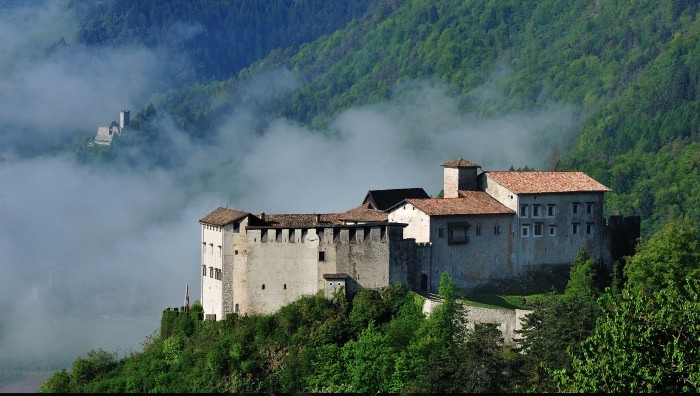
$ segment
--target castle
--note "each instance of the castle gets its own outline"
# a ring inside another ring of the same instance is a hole
[[[129,124],[130,120],[130,110],[120,110],[120,119],[119,123],[113,122],[109,125],[102,125],[98,126],[96,137],[94,139],[94,144],[103,145],[111,145],[112,140],[114,136],[121,133],[125,126]]]
[[[254,214],[227,208],[218,208],[201,219],[201,300],[207,319],[221,319],[230,313],[270,313],[304,295],[310,295],[322,290],[328,298],[341,288],[352,295],[362,288],[379,288],[399,281],[418,291],[436,293],[441,272],[450,273],[458,286],[468,289],[488,280],[514,277],[538,265],[570,265],[581,249],[600,262],[611,263],[610,226],[603,217],[604,194],[611,190],[582,172],[504,171],[478,171],[480,165],[461,159],[444,163],[444,198],[430,198],[422,188],[370,190],[361,205],[344,213],[326,214]],[[628,219],[611,217],[610,222],[623,229]],[[632,220],[632,228],[640,226]]]

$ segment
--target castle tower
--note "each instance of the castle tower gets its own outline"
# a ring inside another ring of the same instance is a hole
[[[444,185],[443,189],[444,193],[444,198],[458,198],[458,190],[469,190],[474,191],[478,189],[477,176],[477,168],[481,168],[479,165],[463,159],[459,159],[441,164],[444,168]]]
[[[128,110],[121,110],[120,113],[120,119],[119,126],[122,130],[125,126],[129,124],[130,120],[130,111]]]

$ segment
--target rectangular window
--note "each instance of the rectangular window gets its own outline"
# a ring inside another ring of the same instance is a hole
[[[577,214],[578,213],[578,209],[579,203],[577,202],[573,202],[572,205],[572,212],[573,214]]]
[[[587,234],[591,234],[593,230],[593,224],[591,223],[587,223],[586,226],[586,232]]]
[[[209,267],[209,274],[210,278],[213,278],[213,267]]]
[[[556,236],[556,226],[549,225],[549,236]]]
[[[494,235],[500,235],[500,225],[496,224],[494,227]]]
[[[476,234],[477,236],[481,236],[482,234],[482,227],[481,225],[477,225],[476,228]]]
[[[442,227],[441,226],[438,230],[438,234],[439,238],[444,238],[444,228]]]
[[[533,235],[536,236],[542,236],[543,234],[543,224],[541,223],[535,223],[534,226]]]
[[[382,226],[381,228],[380,226],[380,242],[386,242],[386,238],[387,228],[386,226]]]
[[[527,217],[528,215],[528,205],[520,205],[520,217]]]
[[[524,237],[528,237],[529,235],[529,224],[523,224],[521,228],[521,236]]]
[[[365,243],[369,243],[370,241],[370,234],[371,230],[369,227],[365,227],[364,229],[363,227],[363,240]]]
[[[202,265],[202,276],[206,276],[206,265]]]
[[[547,207],[547,216],[550,217],[555,217],[556,213],[556,206],[553,204],[549,204]]]
[[[325,252],[321,251],[319,252],[318,253],[318,261],[325,261]]]
[[[234,222],[233,227],[233,233],[239,233],[240,231],[240,223],[236,222]]]
[[[572,226],[572,234],[577,235],[579,232],[579,223],[573,223]]]
[[[533,217],[540,217],[541,215],[541,205],[537,204],[534,204],[533,207]]]
[[[590,203],[590,202],[586,204],[586,213],[589,214],[593,213],[593,203]]]
[[[357,243],[357,236],[356,238],[357,230],[355,229],[350,229],[349,232],[349,242],[353,244],[356,243]]]

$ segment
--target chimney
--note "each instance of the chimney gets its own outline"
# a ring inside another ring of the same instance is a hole
[[[260,212],[259,217],[264,223],[266,221],[265,216],[265,212]]]
[[[441,164],[444,168],[444,189],[443,187],[444,198],[457,198],[459,195],[459,190],[469,190],[474,191],[478,189],[477,176],[477,168],[481,167],[477,164],[473,163],[460,158],[460,159]]]
[[[320,214],[315,214],[315,222],[316,224],[320,224]]]

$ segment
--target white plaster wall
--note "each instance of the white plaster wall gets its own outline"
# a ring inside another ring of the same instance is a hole
[[[482,173],[479,178],[480,184],[480,188],[508,208],[517,212],[517,195],[492,179],[488,177],[488,173]]]
[[[202,226],[202,238],[200,246],[201,258],[201,264],[206,265],[206,274],[203,275],[201,265],[198,273],[201,277],[201,302],[203,306],[205,314],[216,314],[216,318],[219,319],[223,317],[222,281],[217,279],[215,273],[210,276],[210,266],[215,270],[223,268],[223,255],[224,235],[223,228],[204,224]]]
[[[403,229],[403,239],[413,238],[416,240],[416,243],[424,243],[430,241],[430,216],[429,216],[409,203],[406,203],[398,207],[388,214],[388,221],[396,223],[405,223],[409,225]]]

